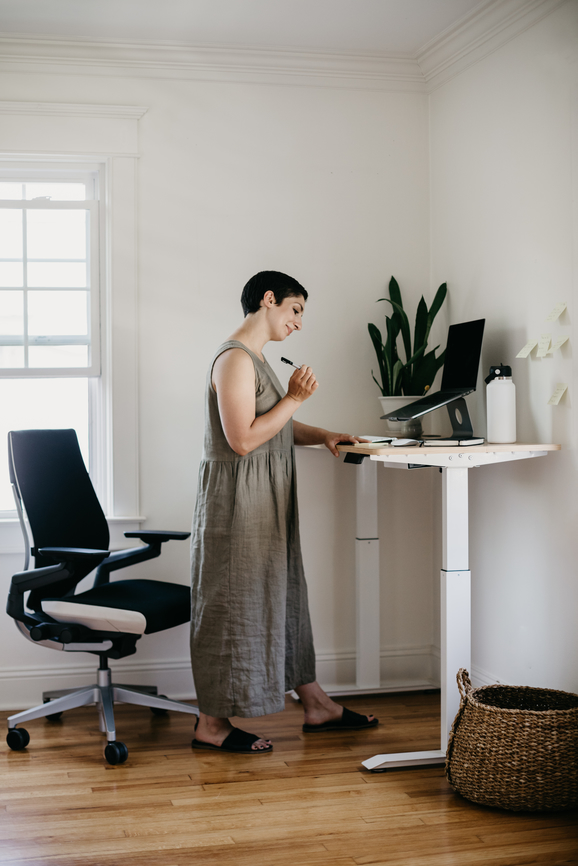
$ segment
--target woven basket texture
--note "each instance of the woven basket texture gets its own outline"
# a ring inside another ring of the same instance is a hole
[[[457,679],[461,697],[460,708],[451,729],[446,758],[446,776],[453,788],[466,798],[474,802],[515,811],[530,810],[561,810],[578,807],[578,695],[556,690],[498,685],[473,689],[467,670],[460,669]]]

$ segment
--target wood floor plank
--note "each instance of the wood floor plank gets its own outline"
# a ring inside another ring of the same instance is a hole
[[[429,851],[419,855],[407,854],[400,855],[392,852],[391,856],[379,857],[375,856],[356,858],[356,866],[486,866],[529,866],[536,863],[546,863],[550,866],[563,866],[577,863],[575,842],[568,840],[563,843],[541,843],[530,849],[512,848],[508,850],[503,849],[481,848],[476,849],[462,848],[451,850],[436,851],[434,844]]]
[[[347,698],[346,704],[358,712],[374,712],[383,723],[368,731],[306,735],[302,731],[301,705],[288,698],[286,711],[267,718],[237,721],[239,727],[271,736],[276,746],[271,754],[256,756],[192,751],[192,720],[183,714],[155,717],[144,708],[121,706],[114,709],[120,738],[127,742],[130,757],[125,765],[110,767],[102,758],[103,741],[92,706],[66,713],[59,723],[37,720],[27,725],[32,741],[24,752],[0,751],[0,862],[16,866],[247,866],[455,866],[565,866],[578,863],[578,812],[519,814],[470,804],[451,789],[441,768],[425,768],[370,774],[360,762],[376,753],[436,748],[439,726],[437,694],[405,694]]]

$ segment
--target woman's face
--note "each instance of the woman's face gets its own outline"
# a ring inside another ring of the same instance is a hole
[[[302,319],[305,301],[302,295],[292,297],[287,297],[278,305],[274,303],[270,308],[270,312],[274,333],[273,340],[280,341],[284,340],[296,330],[301,330],[302,326]]]

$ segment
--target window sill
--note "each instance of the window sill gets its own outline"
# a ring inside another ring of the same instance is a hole
[[[125,517],[107,517],[110,533],[110,550],[119,550],[141,544],[137,539],[125,539],[123,532],[128,531],[137,531],[147,518],[140,516],[129,516]],[[16,517],[0,519],[0,555],[24,555],[24,547],[22,535],[18,519]]]

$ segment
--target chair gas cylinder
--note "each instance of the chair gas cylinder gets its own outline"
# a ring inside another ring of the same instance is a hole
[[[487,434],[486,438],[489,443],[516,443],[516,390],[512,378],[511,366],[490,366],[490,374],[486,378]]]

